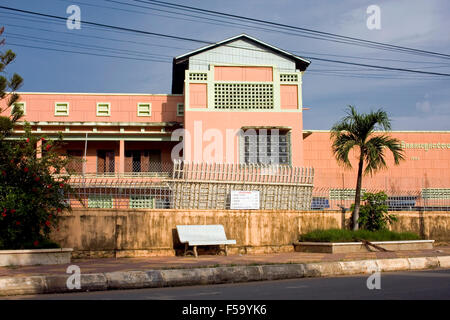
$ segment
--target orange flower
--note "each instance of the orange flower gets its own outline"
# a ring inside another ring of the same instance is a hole
[[[39,245],[39,241],[35,240],[33,243],[33,244],[35,247]]]
[[[16,221],[16,225],[19,226],[21,224],[20,221]]]
[[[30,170],[26,167],[24,169],[25,174],[26,173]]]
[[[50,225],[50,221],[47,220],[45,223],[45,224],[48,228]]]

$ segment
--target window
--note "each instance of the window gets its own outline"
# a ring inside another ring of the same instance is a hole
[[[15,109],[16,108],[18,108],[23,111],[23,115],[27,114],[26,113],[26,103],[24,102],[18,102],[14,103],[11,109],[11,115]]]
[[[162,172],[161,159],[161,150],[127,150],[125,153],[125,172],[129,173],[148,172]]]
[[[145,116],[150,117],[151,115],[151,104],[149,103],[138,103],[137,107],[138,111],[138,116],[145,117]]]
[[[88,198],[88,207],[91,208],[113,208],[113,199],[111,195],[89,195]]]
[[[296,74],[280,74],[280,82],[298,82],[298,75]]]
[[[189,74],[189,80],[198,81],[206,81],[207,79],[207,73],[192,72],[190,73]]]
[[[274,99],[273,84],[231,83],[214,83],[214,107],[217,109],[274,109]]]
[[[422,189],[422,195],[423,199],[450,199],[450,188],[426,188]]]
[[[99,116],[110,116],[110,103],[97,103],[97,110],[96,115]]]
[[[412,196],[407,195],[403,196],[389,196],[387,201],[388,209],[389,210],[412,210],[413,207],[415,207],[417,198],[419,197],[415,196]]]
[[[320,210],[329,209],[330,207],[329,201],[328,198],[324,197],[313,197],[312,200],[311,205],[311,209],[314,210]]]
[[[68,172],[71,173],[82,173],[83,169],[83,159],[82,161],[83,154],[82,150],[67,150],[67,154],[70,160],[66,167]]]
[[[356,190],[354,189],[330,189],[330,197],[329,195],[330,200],[354,200],[355,198]],[[361,197],[366,191],[365,189],[361,189]]]
[[[291,161],[290,146],[290,132],[286,130],[274,129],[249,129],[245,131],[241,140],[243,150],[241,150],[242,157],[241,158],[241,162],[249,164],[272,164],[289,165]]]
[[[184,116],[184,104],[180,103],[178,103],[177,106],[177,116]]]
[[[106,173],[114,173],[115,171],[115,166],[114,151],[108,150],[98,150],[97,153],[97,173],[103,174]]]
[[[55,116],[68,116],[69,114],[69,103],[63,102],[56,102],[55,105]]]
[[[151,208],[149,209],[155,208],[155,198],[154,198],[150,196],[142,195],[144,196],[135,195],[134,196],[130,196],[130,198],[129,207],[134,209],[134,208],[138,209],[143,208]]]

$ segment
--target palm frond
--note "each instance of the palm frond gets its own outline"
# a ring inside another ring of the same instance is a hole
[[[371,138],[365,143],[363,151],[364,155],[364,159],[366,163],[365,174],[372,174],[378,170],[383,169],[387,167],[385,159],[385,150],[388,149],[391,151],[394,157],[394,161],[396,165],[399,164],[400,160],[404,160],[404,155],[399,141],[386,135],[379,135]]]
[[[345,167],[352,168],[351,163],[349,159],[349,153],[352,148],[357,145],[357,141],[352,134],[347,132],[342,132],[344,133],[337,134],[332,145],[332,150],[334,155],[338,162],[342,163]]]

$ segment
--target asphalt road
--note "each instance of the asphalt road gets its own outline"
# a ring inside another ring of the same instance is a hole
[[[383,299],[417,299],[450,300],[450,269],[438,269],[415,272],[382,273],[380,279],[381,289],[368,290],[367,285],[367,276],[352,276],[328,278],[306,278],[290,280],[268,281],[244,283],[183,287],[161,288],[129,290],[106,291],[66,294],[51,294],[43,295],[6,297],[6,299],[69,300],[152,300],[156,299],[169,300],[266,300],[329,299],[372,299],[376,300]]]

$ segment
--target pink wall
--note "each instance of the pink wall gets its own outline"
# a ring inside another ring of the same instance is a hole
[[[387,165],[389,169],[381,171],[372,177],[368,176],[363,177],[363,188],[379,188],[391,190],[417,190],[423,187],[436,188],[448,187],[450,180],[450,132],[392,132],[391,136],[407,143],[436,145],[427,151],[423,148],[405,149],[405,159],[399,166],[394,166],[394,162],[390,152],[386,152]],[[304,139],[304,165],[315,167],[315,187],[356,188],[357,153],[352,152],[350,157],[353,169],[345,170],[337,163],[331,151],[330,132],[314,132]],[[436,143],[445,144],[445,148],[438,148]]]
[[[281,95],[280,99],[281,109],[298,109],[298,86],[296,85],[280,85],[280,95]]]
[[[58,121],[107,122],[162,122],[175,121],[182,122],[184,117],[177,117],[176,114],[177,103],[184,103],[184,96],[162,95],[131,95],[85,94],[30,94],[24,93],[20,95],[19,102],[26,102],[26,114],[23,119],[29,121]],[[109,102],[111,106],[111,116],[96,116],[96,110],[97,102]],[[151,103],[152,112],[150,117],[137,117],[137,103],[147,103]],[[69,116],[55,116],[55,102],[69,102]]]
[[[207,84],[191,83],[189,86],[189,103],[190,107],[195,108],[207,108]]]
[[[223,154],[221,161],[216,162],[227,162],[226,151],[226,130],[231,129],[238,130],[246,126],[254,126],[259,127],[270,126],[291,127],[292,165],[301,167],[303,163],[302,158],[303,141],[302,136],[302,113],[272,112],[234,112],[230,110],[225,111],[214,111],[210,112],[194,111],[187,111],[185,115],[185,129],[190,133],[191,137],[192,156],[191,160],[200,161],[199,157],[202,153],[196,157],[194,156],[197,145],[198,150],[203,150],[212,143],[213,138],[209,141],[203,141],[201,138],[207,129],[213,129],[222,136]],[[238,137],[234,137],[234,156],[231,162],[239,163],[239,148]],[[195,120],[201,123],[201,131],[199,135],[194,136],[195,129],[194,124]],[[211,158],[202,160],[212,162]],[[209,131],[210,133],[214,133],[214,131]],[[196,142],[196,147],[193,143]]]
[[[273,72],[271,67],[234,66],[214,66],[214,80],[217,81],[273,81]]]

